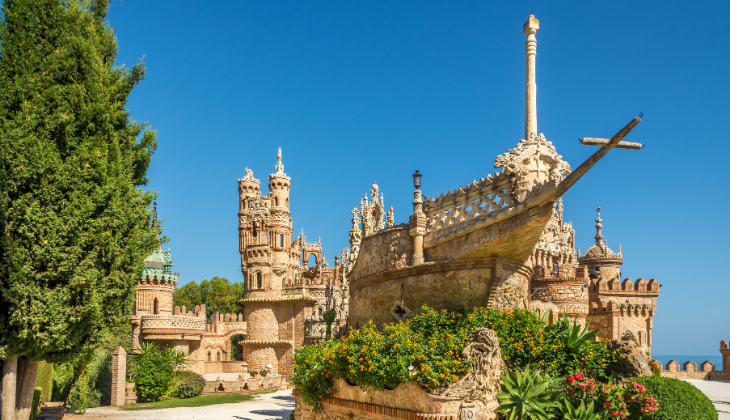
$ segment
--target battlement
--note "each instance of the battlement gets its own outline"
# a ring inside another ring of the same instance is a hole
[[[138,282],[138,286],[154,286],[160,288],[164,288],[168,289],[175,290],[177,285],[177,278],[161,277],[154,276],[154,277],[141,278]]]
[[[728,344],[724,339],[720,343],[720,351],[723,357],[723,365],[720,370],[716,370],[715,364],[710,361],[706,361],[699,365],[699,370],[697,363],[693,361],[684,362],[681,369],[679,363],[675,360],[670,360],[664,369],[661,363],[655,360],[651,362],[659,368],[663,377],[669,377],[677,379],[721,380],[730,380],[730,351],[728,348]]]
[[[206,309],[206,305],[205,304],[201,305],[197,305],[193,308],[188,311],[185,305],[179,306],[175,306],[173,309],[173,315],[177,316],[179,315],[190,316],[194,316],[202,318],[205,318]]]
[[[610,280],[605,280],[601,279],[591,282],[590,290],[593,292],[622,292],[634,294],[643,294],[658,295],[660,291],[660,284],[656,279],[646,280],[642,278],[639,279],[634,282],[629,278],[624,279],[622,283],[618,278],[615,278]]]

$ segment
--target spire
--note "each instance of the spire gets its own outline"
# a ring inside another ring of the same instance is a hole
[[[277,163],[275,166],[276,172],[270,175],[270,178],[284,178],[291,179],[285,174],[284,170],[284,166],[282,162],[282,152],[280,147],[278,150],[278,154]]]
[[[153,214],[154,212],[153,219],[153,227],[157,229],[159,226],[157,212],[157,204],[156,197],[153,202]],[[159,228],[156,235],[158,239],[159,240],[161,236],[161,232],[162,230],[163,229]],[[162,245],[160,242],[160,249],[162,249]]]
[[[595,219],[596,223],[597,234],[594,236],[595,240],[595,244],[600,247],[604,246],[602,241],[604,237],[601,232],[603,225],[601,224],[602,220],[600,216],[601,207],[597,207],[597,218]]]
[[[389,228],[393,226],[395,221],[394,218],[394,211],[392,206],[391,206],[387,214],[386,224],[386,228],[387,226]]]
[[[536,54],[536,39],[535,35],[539,30],[539,22],[531,11],[527,20],[523,26],[523,32],[527,38],[525,45],[526,69],[525,113],[525,140],[529,140],[533,136],[537,136],[536,93],[536,84],[535,80],[536,70],[535,60]]]

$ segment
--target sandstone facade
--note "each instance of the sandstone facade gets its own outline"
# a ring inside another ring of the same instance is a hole
[[[323,318],[326,311],[334,310],[336,314],[335,331],[344,324],[347,316],[347,282],[340,265],[339,257],[335,257],[334,267],[330,267],[325,258],[320,241],[309,242],[302,231],[296,239],[292,240],[293,220],[290,216],[289,197],[291,178],[285,174],[280,149],[275,172],[269,176],[268,184],[269,194],[261,195],[260,182],[247,167],[245,177],[238,180],[239,198],[239,251],[241,255],[241,267],[246,287],[244,297],[238,302],[243,308],[247,331],[244,340],[240,342],[243,349],[243,358],[253,370],[267,369],[287,376],[292,373],[294,349],[324,340],[326,325]],[[315,264],[309,265],[310,258]]]

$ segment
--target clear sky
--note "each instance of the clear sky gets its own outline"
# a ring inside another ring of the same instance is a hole
[[[352,210],[376,180],[388,206],[394,206],[397,223],[405,222],[412,209],[412,172],[423,172],[423,193],[432,197],[494,172],[494,159],[523,138],[525,69],[523,23],[532,9],[542,25],[537,37],[538,128],[574,168],[596,150],[578,143],[579,137],[609,137],[643,111],[643,121],[626,139],[646,144],[644,151],[613,150],[564,196],[566,218],[575,224],[578,246],[585,251],[593,243],[595,208],[601,205],[605,236],[614,251],[622,243],[625,278],[657,278],[663,286],[654,323],[654,354],[716,355],[720,339],[730,339],[728,316],[728,248],[729,108],[728,55],[730,2],[584,2],[276,1],[127,1],[112,3],[109,18],[120,42],[119,63],[132,64],[145,55],[148,77],[134,92],[128,106],[136,120],[149,121],[159,133],[159,148],[150,165],[151,188],[159,191],[158,208],[182,284],[216,276],[242,281],[237,243],[237,180],[248,166],[264,185],[276,162],[277,147],[282,147],[286,173],[292,177],[291,207],[295,233],[302,228],[310,241],[320,237],[330,264],[346,245]]]

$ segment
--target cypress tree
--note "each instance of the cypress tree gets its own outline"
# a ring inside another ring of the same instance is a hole
[[[97,345],[104,332],[128,321],[134,299],[136,282],[143,268],[143,259],[160,245],[151,222],[153,193],[140,188],[147,184],[146,171],[157,144],[155,132],[131,119],[125,105],[133,88],[144,78],[145,68],[141,62],[130,68],[114,65],[118,46],[112,29],[105,20],[109,0],[4,0],[0,25],[0,359],[4,360],[3,389],[3,417],[27,420],[35,381],[35,370],[40,360],[56,363],[72,360]],[[15,372],[17,377],[15,402],[9,395]],[[6,416],[7,403],[15,406],[15,417]]]

